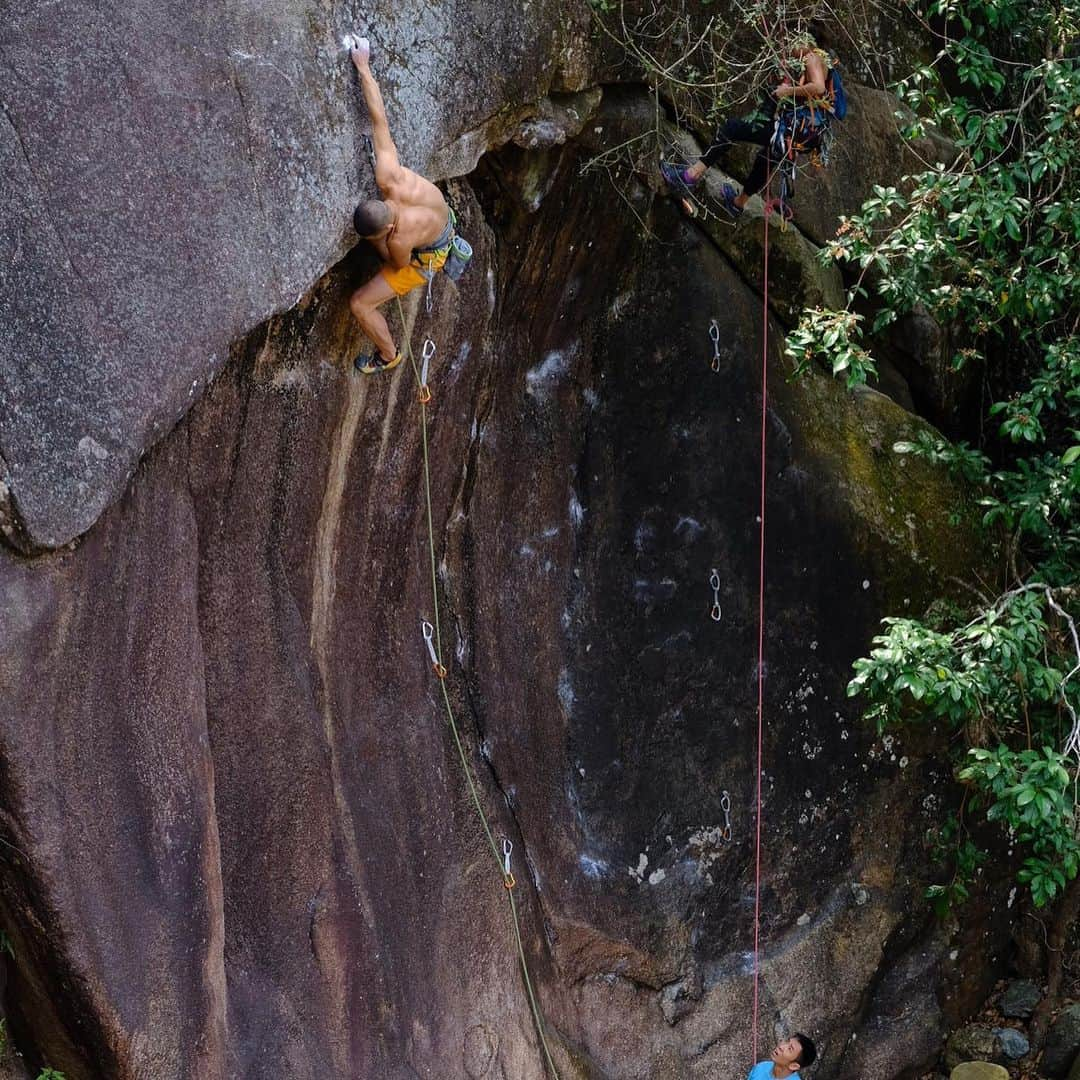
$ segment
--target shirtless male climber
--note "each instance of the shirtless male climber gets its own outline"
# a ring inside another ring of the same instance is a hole
[[[796,1034],[776,1045],[771,1054],[769,1060],[758,1063],[750,1071],[747,1080],[781,1080],[796,1074],[803,1068],[808,1068],[816,1059],[816,1049],[812,1040],[803,1034]]]
[[[369,354],[361,353],[354,361],[355,368],[366,375],[394,369],[404,357],[397,350],[385,319],[378,309],[384,302],[427,284],[431,276],[444,267],[454,236],[454,218],[442,194],[434,184],[400,164],[395,145],[391,137],[381,92],[369,66],[370,50],[368,39],[359,38],[350,50],[371,120],[376,161],[375,178],[383,200],[368,200],[357,206],[353,216],[355,231],[375,248],[384,264],[379,273],[350,296],[350,310],[375,347]]]
[[[721,195],[724,207],[734,218],[739,216],[751,196],[761,192],[768,183],[771,169],[770,148],[776,116],[780,109],[794,107],[796,103],[811,104],[826,99],[827,59],[809,34],[793,34],[784,45],[782,66],[785,73],[780,84],[769,92],[762,107],[748,117],[724,121],[718,128],[711,144],[696,163],[684,169],[669,162],[661,162],[662,176],[677,197],[686,197],[709,167],[722,161],[729,147],[735,142],[746,142],[761,146],[741,194],[729,184],[724,184]],[[802,69],[798,82],[793,83],[786,73],[788,65]],[[815,149],[812,136],[805,144],[806,149]]]

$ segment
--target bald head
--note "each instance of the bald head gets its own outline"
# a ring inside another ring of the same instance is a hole
[[[353,216],[353,222],[355,230],[361,237],[368,238],[377,236],[392,223],[393,217],[390,207],[384,202],[379,200],[367,200],[356,207]]]

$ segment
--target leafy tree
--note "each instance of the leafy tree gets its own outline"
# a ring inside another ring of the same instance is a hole
[[[1051,991],[1060,980],[1060,940],[1080,901],[1076,798],[1080,755],[1080,645],[1076,625],[1080,602],[1080,302],[1080,6],[1073,0],[931,0],[920,11],[942,42],[936,57],[903,80],[897,90],[916,116],[905,133],[914,137],[931,123],[955,142],[956,160],[907,178],[897,187],[877,186],[859,214],[844,220],[822,257],[841,261],[856,273],[846,311],[809,310],[786,344],[799,372],[822,360],[852,387],[875,375],[874,362],[855,303],[868,304],[871,337],[916,308],[927,312],[949,329],[955,369],[974,364],[1012,373],[1007,389],[989,409],[996,430],[976,448],[928,432],[893,449],[937,462],[974,487],[984,508],[984,524],[1005,538],[1011,577],[1001,595],[984,597],[963,611],[939,604],[922,618],[887,618],[869,656],[857,661],[848,694],[860,697],[878,727],[933,721],[963,735],[956,776],[965,789],[963,812],[978,812],[1003,829],[1020,857],[1016,874],[1037,908],[1058,901],[1058,920],[1050,939]],[[939,909],[961,901],[984,855],[956,818],[944,823],[937,839],[950,845],[950,880],[928,890]]]

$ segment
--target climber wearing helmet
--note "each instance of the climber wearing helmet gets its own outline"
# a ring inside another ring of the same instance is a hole
[[[354,39],[350,52],[370,115],[375,154],[375,179],[383,198],[363,201],[353,213],[354,229],[374,247],[385,265],[377,275],[354,292],[350,299],[350,310],[374,345],[372,352],[356,357],[354,368],[366,374],[394,369],[402,360],[379,306],[395,296],[400,296],[428,283],[433,275],[444,267],[454,239],[454,218],[441,192],[433,183],[400,164],[395,145],[391,137],[381,92],[369,66],[370,48],[367,38]]]
[[[747,142],[761,146],[741,194],[728,183],[722,189],[723,205],[731,216],[738,217],[751,196],[766,188],[776,155],[770,153],[778,113],[803,105],[816,106],[826,100],[829,57],[818,49],[810,34],[798,33],[787,36],[780,48],[782,77],[780,83],[768,92],[760,108],[746,118],[726,120],[719,126],[712,142],[697,162],[685,169],[666,161],[661,161],[661,172],[665,181],[692,214],[694,205],[686,198],[709,167],[722,161],[729,147],[736,142]],[[811,132],[798,148],[812,151],[818,133]],[[799,72],[798,81],[792,81],[791,71]]]
[[[808,1068],[816,1059],[816,1049],[812,1040],[803,1034],[795,1034],[777,1045],[771,1053],[770,1060],[761,1062],[754,1066],[748,1075],[747,1080],[781,1080],[799,1073],[801,1069]]]

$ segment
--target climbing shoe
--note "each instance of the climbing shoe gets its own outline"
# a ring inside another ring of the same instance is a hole
[[[692,218],[697,215],[697,208],[692,189],[698,181],[685,177],[685,171],[680,167],[661,159],[660,170],[663,179],[685,213]]]
[[[373,374],[392,370],[401,363],[404,357],[402,353],[398,351],[393,360],[386,361],[376,349],[369,354],[359,354],[354,361],[354,368],[359,372],[365,374]]]
[[[737,219],[743,212],[742,208],[738,206],[735,201],[738,194],[732,185],[725,183],[721,190],[721,203],[730,216]]]
[[[666,183],[677,196],[683,196],[689,193],[697,183],[697,179],[689,179],[686,175],[684,169],[665,160],[661,160],[660,165],[661,175]]]

